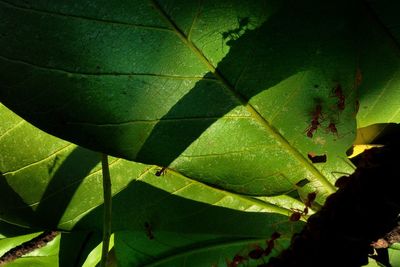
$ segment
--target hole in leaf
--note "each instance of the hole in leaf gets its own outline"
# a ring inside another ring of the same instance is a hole
[[[308,152],[308,157],[311,161],[313,163],[325,163],[327,161],[327,157],[326,154],[318,155],[314,154],[316,153],[311,152],[309,154]]]

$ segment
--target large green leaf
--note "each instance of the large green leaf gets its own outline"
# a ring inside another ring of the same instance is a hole
[[[26,119],[45,130],[80,145],[128,159],[171,167],[160,177],[154,175],[159,168],[112,158],[111,163],[115,209],[113,224],[119,249],[116,253],[120,261],[133,260],[139,263],[170,264],[192,260],[188,256],[199,252],[194,245],[203,242],[216,249],[222,244],[239,242],[244,238],[265,239],[275,230],[289,236],[300,224],[288,222],[286,217],[299,203],[287,196],[253,198],[223,191],[219,187],[235,192],[258,195],[279,195],[298,188],[294,185],[305,177],[313,182],[299,191],[318,191],[319,201],[335,189],[332,185],[337,177],[352,170],[343,153],[354,140],[356,100],[361,100],[357,121],[360,127],[379,122],[399,122],[399,44],[396,29],[398,22],[393,15],[395,1],[386,1],[385,5],[373,1],[370,7],[361,2],[335,1],[250,1],[120,1],[82,1],[72,4],[62,0],[50,5],[45,1],[0,1],[0,100]],[[0,172],[1,194],[0,219],[24,227],[56,227],[69,230],[101,229],[102,204],[98,154],[39,132],[21,119],[0,106]],[[323,108],[322,125],[310,139],[306,134],[318,102]],[[137,235],[153,254],[140,253],[132,259],[127,258],[135,248]],[[309,152],[328,155],[328,163],[313,165],[306,159]],[[339,82],[342,86],[346,105],[342,112],[332,90]],[[151,222],[157,242],[146,239],[145,222]],[[338,129],[337,135],[327,130],[332,121]],[[200,251],[193,261],[197,263],[206,256]],[[174,243],[160,244],[159,239]]]
[[[365,32],[368,30],[367,39],[363,40],[363,48],[360,63],[360,68],[362,71],[362,81],[358,93],[360,100],[359,112],[357,116],[357,121],[358,127],[363,127],[377,123],[400,123],[400,105],[398,100],[400,99],[400,37],[399,30],[400,23],[395,14],[400,7],[399,1],[382,1],[368,0],[369,4],[365,3],[368,16],[367,19],[376,22],[369,27],[364,25],[359,29]]]
[[[288,191],[299,181],[305,178],[311,180],[321,193],[327,194],[334,191],[332,184],[337,177],[336,173],[348,168],[344,153],[354,141],[356,102],[360,72],[366,89],[371,62],[364,60],[378,44],[365,42],[370,39],[387,41],[388,37],[369,29],[376,29],[376,22],[359,2],[337,1],[251,1],[122,1],[84,1],[74,4],[58,1],[50,5],[45,1],[0,1],[0,10],[2,19],[0,44],[4,47],[0,55],[0,100],[19,114],[45,130],[86,147],[140,162],[167,166],[188,177],[233,191],[257,195],[269,195]],[[322,104],[323,116],[322,124],[312,138],[307,137],[306,130],[310,125],[318,103]],[[328,155],[326,164],[314,165],[306,158],[309,152]],[[333,95],[333,89],[340,82],[345,100],[344,111],[337,107],[338,97]],[[382,79],[395,76],[397,59],[393,59]],[[384,60],[398,50],[387,46],[383,50]],[[331,122],[336,124],[338,134],[330,132],[328,127]],[[360,97],[369,89],[359,92]]]
[[[217,189],[188,178],[170,170],[159,176],[154,174],[161,169],[156,166],[144,165],[120,159],[111,158],[110,163],[113,195],[113,230],[118,232],[116,240],[119,245],[115,252],[121,261],[126,261],[124,256],[128,248],[132,249],[130,242],[134,242],[135,246],[144,247],[153,252],[140,253],[128,260],[140,263],[147,263],[175,255],[179,252],[186,251],[208,244],[216,247],[241,241],[266,239],[275,231],[281,232],[285,240],[303,224],[299,222],[290,222],[287,216],[293,212],[291,208],[303,208],[298,201],[288,196],[265,197],[258,199]],[[1,106],[0,126],[7,121],[13,122],[7,125],[7,129],[2,129],[1,147],[4,152],[0,156],[1,185],[0,190],[0,219],[9,223],[25,227],[48,228],[76,231],[91,231],[102,232],[102,185],[98,162],[100,158],[99,154],[62,141],[39,130]],[[89,253],[83,240],[77,240],[73,236],[70,243],[64,236],[61,240],[60,264],[70,262],[62,255],[67,254],[71,258],[81,262],[83,255],[73,255],[70,246],[79,247]],[[155,240],[149,240],[144,226],[146,222],[151,225]],[[28,142],[16,142],[26,136],[35,136]],[[82,232],[82,236],[88,235]]]
[[[0,188],[1,194],[0,218],[4,221],[27,227],[36,226],[45,227],[53,227],[57,226],[63,229],[72,229],[80,219],[103,202],[99,153],[93,152],[74,145],[44,133],[20,118],[3,106],[0,106],[0,125],[8,121],[12,122],[7,129],[1,129],[0,147],[3,152],[0,156]],[[114,220],[120,220],[122,225],[133,223],[128,220],[137,220],[136,216],[129,217],[129,213],[139,212],[146,216],[151,215],[152,209],[146,209],[147,206],[157,208],[168,202],[167,199],[177,203],[174,211],[164,211],[175,216],[181,216],[177,211],[179,206],[184,209],[191,208],[185,201],[175,200],[176,196],[231,209],[264,212],[271,212],[289,215],[291,206],[298,207],[295,200],[289,201],[284,197],[281,202],[271,199],[258,200],[254,198],[225,191],[197,182],[171,170],[167,171],[159,176],[155,175],[159,168],[155,166],[140,164],[121,159],[111,158],[110,163],[113,191],[115,198],[114,203],[119,200],[121,205],[115,204],[114,213],[120,212],[121,216],[115,216]],[[141,211],[127,209],[125,203],[133,203]],[[101,225],[97,217],[96,226]],[[165,191],[170,193],[166,200]],[[141,229],[143,221],[139,221]],[[191,214],[185,211],[185,215]]]

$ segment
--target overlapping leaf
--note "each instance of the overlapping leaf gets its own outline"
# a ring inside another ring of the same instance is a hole
[[[0,146],[3,153],[0,158],[2,193],[1,219],[15,223],[28,226],[36,225],[58,226],[64,229],[71,229],[86,213],[102,204],[102,190],[99,153],[93,152],[79,147],[42,132],[14,114],[5,107],[0,106],[1,122],[14,121],[6,129],[2,127],[1,132]],[[156,167],[113,158],[110,163],[113,191],[117,198],[128,198],[126,202],[135,203],[134,209],[122,212],[126,216],[126,212],[139,212],[136,208],[145,214],[152,211],[145,206],[158,207],[167,201],[163,195],[162,190],[172,194],[169,199],[174,200],[178,196],[214,205],[233,209],[262,212],[273,212],[287,215],[289,210],[264,201],[219,190],[192,180],[170,170],[166,171],[159,176],[154,175],[161,169]],[[116,204],[115,210],[126,208],[124,203],[120,207]],[[134,194],[128,194],[123,190],[135,192]],[[126,220],[122,217],[115,220]]]
[[[363,80],[358,93],[360,102],[359,111],[357,118],[358,127],[364,127],[372,124],[381,123],[400,123],[400,86],[400,36],[398,30],[400,25],[395,12],[399,7],[399,1],[387,1],[383,2],[371,0],[364,4],[369,16],[363,17],[362,26],[367,20],[376,22],[370,28],[361,26],[360,31],[365,32],[362,40],[360,45],[363,49],[363,53],[360,62],[360,68],[362,71]]]
[[[285,208],[279,206],[287,200],[266,198],[255,199],[216,189],[220,187],[236,192],[259,195],[274,195],[293,190],[296,183],[305,177],[313,182],[304,189],[318,192],[319,196],[332,192],[334,179],[352,169],[343,153],[354,140],[355,118],[359,102],[358,125],[363,126],[378,122],[399,122],[398,84],[400,59],[398,41],[389,36],[366,6],[341,1],[319,3],[312,1],[305,3],[265,1],[246,3],[242,1],[120,1],[102,1],[67,4],[60,1],[49,6],[46,1],[0,1],[0,100],[22,116],[47,131],[84,146],[125,158],[170,167],[163,176],[155,176],[157,167],[129,162],[121,159],[111,159],[115,207],[113,223],[115,230],[130,230],[120,237],[127,239],[124,247],[118,238],[120,261],[126,260],[123,250],[129,255],[138,235],[143,246],[153,249],[154,254],[140,253],[134,259],[136,263],[171,262],[169,257],[185,261],[188,245],[238,234],[238,239],[245,237],[265,238],[274,230],[291,233],[292,224],[279,214],[289,214],[296,203],[290,200]],[[99,229],[101,214],[101,187],[97,153],[40,133],[1,106],[0,139],[1,202],[0,219],[23,226],[56,227],[64,229]],[[306,136],[318,105],[322,106],[320,125],[310,138]],[[313,165],[306,159],[309,152],[328,155],[328,163]],[[340,109],[334,89],[341,84],[345,105]],[[146,237],[145,222],[152,225],[157,242]],[[196,232],[201,238],[190,243],[181,241]],[[263,212],[262,214],[236,212],[232,209]],[[391,34],[396,28],[394,22],[389,20]],[[186,235],[182,240],[176,237],[176,231]],[[337,134],[328,126],[332,123],[337,126]],[[173,243],[159,247],[164,239]],[[378,9],[377,14],[382,18],[385,13]],[[183,251],[183,257],[173,257]]]
[[[140,164],[120,159],[110,159],[110,167],[113,189],[113,219],[112,223],[114,231],[127,231],[135,236],[136,244],[154,250],[153,254],[145,253],[131,259],[137,262],[146,262],[175,254],[179,251],[211,241],[216,244],[249,239],[267,239],[275,230],[288,237],[302,224],[288,221],[287,216],[292,213],[291,208],[301,207],[295,200],[285,197],[280,201],[278,196],[272,199],[257,199],[217,189],[187,178],[171,170],[167,170],[160,176],[155,175],[159,167]],[[1,129],[0,146],[5,153],[0,156],[1,172],[0,205],[0,220],[25,227],[48,228],[78,231],[82,230],[102,232],[102,198],[101,177],[98,164],[100,158],[99,154],[73,145],[44,133],[21,119],[3,106],[0,106],[2,125],[7,121],[13,122]],[[150,224],[154,235],[154,241],[148,238],[145,223]],[[16,137],[31,136],[36,136],[28,142],[16,142]],[[162,243],[162,250],[154,249]],[[121,234],[116,240],[120,243]],[[36,151],[38,155],[29,156]]]
[[[3,22],[0,31],[4,33],[0,41],[4,48],[0,55],[1,101],[28,120],[53,134],[93,149],[136,161],[167,166],[191,178],[236,192],[258,195],[278,194],[292,189],[294,184],[305,178],[313,181],[313,188],[324,194],[334,192],[333,184],[338,172],[351,172],[344,153],[353,141],[355,132],[355,91],[358,86],[358,48],[354,27],[358,22],[358,6],[345,3],[319,3],[311,1],[303,4],[289,2],[262,1],[249,3],[240,1],[161,1],[118,1],[112,3],[83,1],[79,4],[69,6],[60,1],[49,6],[46,2],[0,1],[0,10]],[[311,138],[307,137],[318,104],[322,106],[321,123]],[[308,153],[327,154],[328,162],[315,167],[307,158]],[[347,102],[343,108],[338,106],[338,98],[332,91],[339,83]],[[330,126],[331,122],[336,125],[337,133]],[[21,17],[26,23],[20,25]]]

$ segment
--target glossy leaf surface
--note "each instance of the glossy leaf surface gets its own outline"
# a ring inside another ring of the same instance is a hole
[[[146,247],[151,252],[137,253],[133,260],[139,264],[178,264],[186,261],[199,262],[205,254],[187,256],[201,244],[220,244],[245,238],[263,239],[276,230],[289,236],[300,223],[288,222],[287,215],[302,204],[282,194],[298,190],[303,199],[307,192],[316,191],[320,203],[333,191],[336,178],[353,170],[344,153],[354,141],[356,124],[364,126],[376,123],[400,121],[398,21],[394,19],[395,1],[387,1],[385,6],[378,2],[316,1],[170,1],[83,1],[72,3],[58,0],[50,6],[47,1],[0,1],[0,101],[27,120],[50,133],[88,148],[151,165],[145,165],[115,158],[110,162],[115,208],[113,226],[116,234],[116,256],[129,267],[131,251]],[[101,181],[98,153],[42,133],[1,106],[0,111],[0,219],[24,227],[56,227],[67,230],[100,230],[102,214]],[[310,153],[327,156],[328,162],[313,165],[306,155]],[[317,130],[308,138],[318,105],[322,107]],[[152,226],[156,242],[149,240],[145,227],[146,222]],[[220,253],[219,263],[232,256],[233,251]],[[295,184],[305,178],[312,182],[302,189]],[[170,167],[161,176],[154,175],[162,168],[153,165]],[[339,84],[343,95],[337,94]],[[248,195],[264,196],[254,199]],[[225,240],[235,234],[234,240]],[[330,126],[334,123],[337,133]]]
[[[75,5],[67,5],[61,1],[49,6],[45,2],[1,1],[0,6],[4,23],[1,30],[4,34],[1,40],[5,48],[0,56],[1,79],[3,83],[0,92],[1,101],[28,120],[53,134],[93,149],[140,162],[168,166],[188,177],[236,192],[255,195],[271,195],[287,192],[299,181],[307,177],[324,195],[334,191],[332,184],[337,177],[334,173],[346,169],[345,151],[350,147],[355,135],[356,92],[366,75],[360,68],[361,56],[358,41],[370,38],[371,32],[353,32],[359,23],[375,25],[366,15],[366,10],[346,1],[321,3],[310,1],[306,3],[266,1],[251,2],[233,1],[188,1],[117,1],[112,3],[83,1]],[[328,155],[328,162],[322,165],[312,165],[306,156],[309,152]],[[307,136],[318,105],[322,107],[319,129],[311,131],[313,138]],[[338,105],[339,97],[333,91],[340,84],[345,101],[345,106]],[[13,27],[22,17],[26,23],[17,28]],[[333,122],[338,132],[330,126]]]
[[[150,259],[158,259],[177,253],[177,249],[182,250],[205,243],[213,242],[217,244],[247,239],[266,239],[272,232],[277,231],[288,236],[301,226],[302,222],[290,222],[287,216],[293,212],[290,208],[299,208],[299,201],[287,196],[280,196],[258,199],[221,190],[188,178],[169,169],[157,176],[160,167],[140,164],[114,158],[110,160],[113,195],[113,231],[121,232],[126,231],[126,235],[117,234],[116,242],[131,242],[130,236],[134,235],[135,244],[153,251]],[[99,168],[99,154],[55,138],[37,129],[2,106],[1,111],[3,120],[11,122],[3,132],[0,144],[7,153],[1,155],[0,160],[2,172],[0,194],[0,219],[9,223],[26,227],[58,229],[76,231],[102,231],[102,201],[101,174]],[[138,262],[149,262],[149,251],[131,259]],[[155,240],[149,240],[145,223],[151,225]],[[121,255],[126,248],[120,245],[120,250],[116,250],[116,256]],[[19,143],[26,135],[27,141]],[[64,241],[64,250],[68,244]],[[35,155],[31,159],[32,150]]]

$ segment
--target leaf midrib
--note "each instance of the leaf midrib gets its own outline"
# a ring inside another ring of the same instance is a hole
[[[289,143],[287,139],[283,136],[271,125],[262,116],[241,94],[239,94],[226,78],[219,72],[197,46],[195,46],[155,0],[150,0],[156,10],[159,14],[169,25],[181,40],[206,66],[215,77],[220,80],[227,90],[227,92],[240,102],[239,103],[247,109],[253,117],[256,120],[265,128],[272,138],[278,141],[281,145],[285,149],[306,168],[313,174],[316,180],[322,184],[328,193],[334,193],[336,189],[325,177],[320,171],[316,168],[296,149]]]
[[[84,20],[88,20],[98,22],[105,24],[116,25],[123,25],[136,28],[140,28],[153,30],[166,31],[171,32],[171,29],[155,26],[148,25],[136,24],[120,21],[102,19],[86,16],[70,14],[68,14],[60,12],[49,11],[30,7],[29,8],[20,6],[13,3],[7,2],[9,1],[0,0],[0,3],[7,6],[14,8],[18,10],[28,11],[34,13],[45,14],[51,16],[59,16],[68,18]]]
[[[76,71],[55,67],[44,66],[24,60],[7,57],[3,55],[0,55],[0,59],[11,62],[19,64],[27,65],[34,68],[41,69],[45,71],[49,71],[63,73],[69,75],[78,75],[83,77],[86,76],[110,76],[114,77],[135,76],[148,76],[161,78],[165,79],[186,80],[206,80],[214,82],[218,80],[207,77],[197,76],[183,76],[173,75],[154,73],[148,73],[142,72],[144,73],[134,72],[104,72]]]

